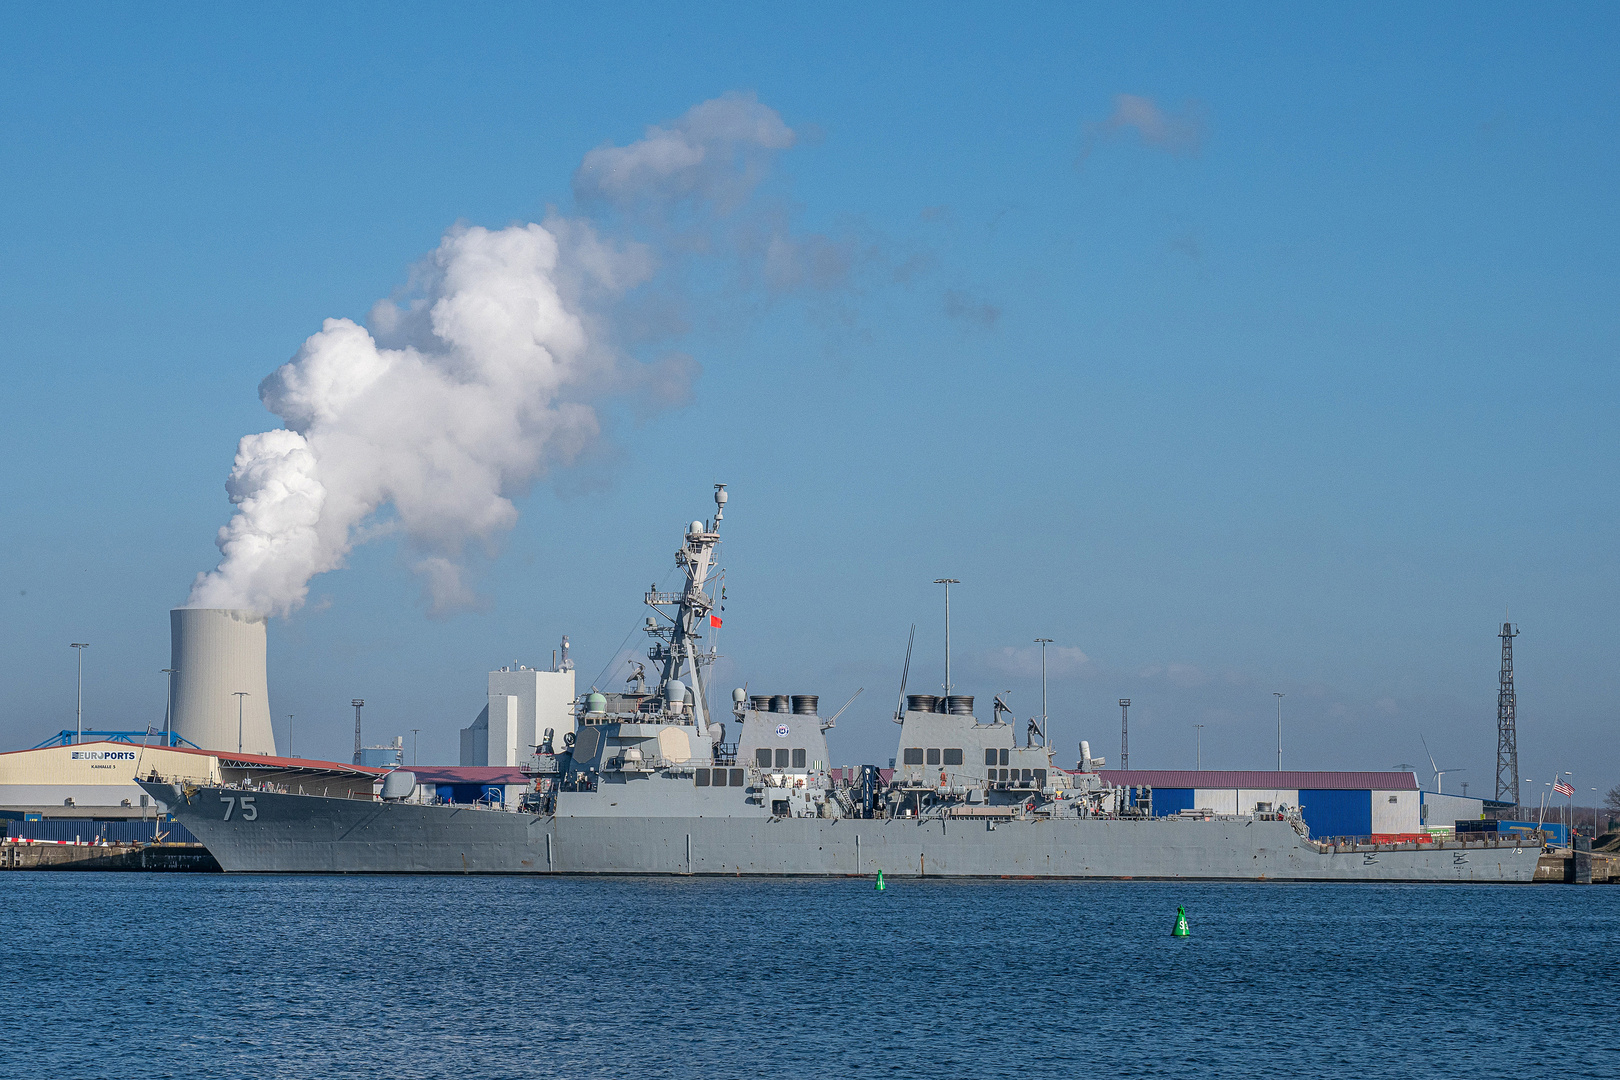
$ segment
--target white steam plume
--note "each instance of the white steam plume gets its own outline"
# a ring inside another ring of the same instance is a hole
[[[655,364],[638,364],[614,348],[607,331],[615,304],[655,275],[660,261],[648,245],[604,239],[588,220],[555,216],[498,230],[457,226],[413,274],[413,289],[403,304],[383,300],[370,312],[370,330],[346,318],[328,319],[289,362],[263,381],[259,397],[286,427],[242,438],[226,489],[238,512],[219,533],[220,565],[195,580],[187,605],[246,608],[284,616],[304,604],[312,576],[340,567],[355,544],[385,532],[399,532],[436,613],[477,601],[464,566],[468,546],[490,543],[518,518],[512,499],[549,471],[574,462],[602,433],[594,401],[612,394],[639,394],[678,404],[688,393],[697,365],[678,354]],[[631,203],[702,217],[730,212],[761,179],[770,155],[792,144],[793,135],[776,113],[746,95],[730,95],[696,106],[668,129],[652,127],[639,143],[590,151],[575,178],[576,191],[619,205]]]

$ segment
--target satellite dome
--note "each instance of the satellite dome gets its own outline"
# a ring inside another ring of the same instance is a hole
[[[417,786],[416,776],[412,771],[396,770],[387,774],[384,778],[382,786],[381,797],[386,800],[392,801],[407,798],[412,794]]]

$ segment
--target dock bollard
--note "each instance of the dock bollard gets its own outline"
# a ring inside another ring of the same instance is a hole
[[[1172,935],[1176,937],[1184,937],[1189,936],[1189,932],[1186,914],[1183,906],[1178,905],[1178,911]]]
[[[875,891],[883,891],[885,887],[883,872],[880,868],[877,873],[875,884]]]

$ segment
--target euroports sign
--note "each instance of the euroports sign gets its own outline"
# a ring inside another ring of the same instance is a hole
[[[83,750],[75,750],[71,752],[70,760],[79,761],[133,761],[137,758],[135,751]]]

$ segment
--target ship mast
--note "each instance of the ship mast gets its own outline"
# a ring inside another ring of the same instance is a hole
[[[715,574],[714,549],[719,541],[718,531],[728,497],[725,484],[716,484],[714,497],[717,509],[712,522],[693,521],[688,529],[682,547],[676,551],[676,563],[686,571],[686,587],[679,593],[648,591],[644,601],[670,623],[662,627],[649,617],[648,632],[661,639],[648,650],[649,659],[663,663],[659,691],[667,695],[669,684],[686,676],[694,698],[692,721],[702,733],[708,730],[705,687],[706,677],[701,669],[718,659],[717,653],[701,651],[702,631],[707,628],[716,602],[706,590]],[[676,607],[673,616],[662,610],[670,606]]]

